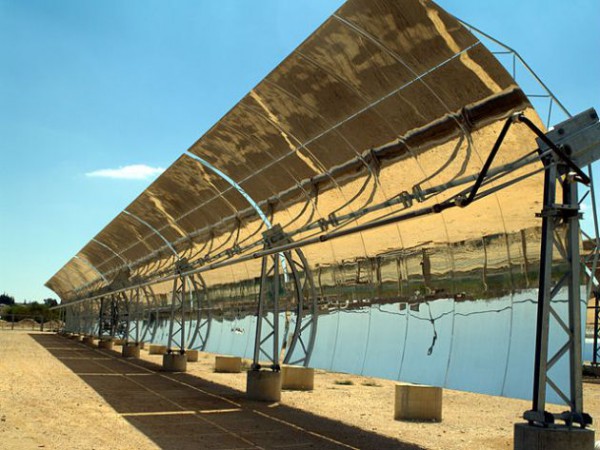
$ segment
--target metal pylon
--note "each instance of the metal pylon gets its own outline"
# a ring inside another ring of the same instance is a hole
[[[171,304],[169,326],[169,331],[167,347],[167,353],[172,353],[177,350],[180,354],[185,354],[186,344],[186,325],[187,313],[189,308],[187,296],[187,283],[189,277],[183,274],[190,269],[187,261],[183,259],[177,263],[176,270],[177,277],[173,281],[173,286],[171,298]]]
[[[269,255],[262,258],[259,296],[258,300],[254,350],[252,370],[261,370],[260,357],[270,361],[268,368],[279,372],[281,359],[285,363],[308,365],[314,344],[318,312],[316,292],[311,272],[301,250],[296,249]],[[292,242],[291,240],[278,224],[264,233],[265,249]],[[294,310],[296,317],[296,321],[291,337],[287,336],[289,320],[284,327],[285,333],[281,341],[280,312]],[[302,354],[293,361],[290,360],[297,346],[301,348]],[[308,319],[303,321],[305,308],[310,312]]]
[[[137,345],[140,341],[140,330],[141,324],[140,325],[141,316],[141,306],[140,291],[142,289],[138,287],[132,290],[129,294],[124,296],[124,304],[125,308],[124,315],[125,324],[124,341],[124,345],[127,345],[130,341]]]
[[[125,331],[126,325],[126,320],[123,313],[124,307],[126,300],[125,293],[119,293],[111,294],[100,299],[98,339],[107,338],[112,339],[119,335],[122,336]]]
[[[582,381],[581,376],[582,368],[581,291],[581,265],[579,245],[580,235],[579,221],[580,217],[577,189],[577,177],[565,163],[553,153],[542,158],[545,170],[543,210],[540,215],[542,219],[542,230],[536,338],[534,369],[533,402],[532,409],[525,413],[524,417],[530,424],[547,427],[554,425],[556,420],[563,420],[568,427],[575,423],[583,428],[591,423],[591,417],[583,411]],[[564,391],[554,382],[549,374],[550,369],[564,358],[568,358],[569,376],[569,387]],[[553,414],[546,411],[546,395],[549,387],[569,406],[569,410],[559,414]],[[549,355],[549,334],[552,316],[554,325],[562,329],[563,343],[553,355]],[[557,311],[552,302],[561,291],[567,291],[568,298],[567,317],[563,318]],[[557,203],[556,193],[559,186],[562,192],[562,200]],[[562,273],[554,273],[557,282],[553,284],[553,272],[560,268]],[[556,264],[554,256],[559,257],[565,264]],[[542,142],[538,141],[541,152],[547,148]]]

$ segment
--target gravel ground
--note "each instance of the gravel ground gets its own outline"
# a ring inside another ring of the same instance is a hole
[[[157,370],[163,358],[142,351],[141,360],[124,360],[119,356],[120,346],[114,352],[94,350],[57,335],[4,330],[0,334],[0,449],[123,449],[282,448],[465,449],[512,449],[512,428],[530,404],[525,401],[448,390],[444,390],[442,423],[402,422],[393,420],[394,382],[345,374],[316,371],[315,390],[310,392],[283,391],[281,403],[270,405],[246,401],[245,396],[245,374],[221,374],[213,372],[214,355],[202,353],[198,363],[188,363],[188,374],[165,374]],[[600,384],[584,383],[585,410],[595,417],[600,417]],[[553,406],[551,411],[561,411],[565,407]]]

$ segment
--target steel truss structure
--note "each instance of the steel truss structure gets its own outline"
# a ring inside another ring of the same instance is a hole
[[[280,371],[280,362],[308,367],[316,336],[318,316],[318,302],[312,272],[301,249],[297,249],[266,255],[262,257],[259,295],[257,305],[255,338],[252,369],[261,370],[260,357],[266,357],[270,363],[269,368],[275,371]],[[266,250],[277,246],[289,244],[292,242],[278,224],[263,234]],[[286,313],[283,337],[280,331],[281,311]],[[294,312],[294,324],[292,332],[288,335],[290,324],[289,312]],[[287,304],[282,306],[283,301]]]
[[[590,183],[567,162],[572,161],[579,166],[589,165],[600,157],[598,145],[600,138],[600,129],[596,112],[591,110],[559,124],[545,136],[537,139],[545,168],[544,197],[542,216],[542,239],[535,355],[533,401],[532,410],[526,412],[524,416],[530,423],[548,426],[555,424],[556,419],[563,420],[568,427],[575,423],[584,428],[591,423],[591,417],[584,412],[581,378],[582,374],[581,283],[580,230],[579,226],[580,210],[577,183]],[[549,371],[564,357],[568,358],[570,384],[566,392],[553,381]],[[571,409],[561,414],[551,414],[545,410],[547,388],[553,389]],[[565,333],[564,342],[553,355],[549,353],[549,332],[551,324],[551,316]],[[552,302],[564,288],[568,291],[567,321],[563,320]],[[556,250],[567,267],[553,284],[553,256]],[[552,149],[559,149],[569,155],[569,159],[562,157],[556,152],[544,153]],[[563,195],[557,202],[557,189]]]

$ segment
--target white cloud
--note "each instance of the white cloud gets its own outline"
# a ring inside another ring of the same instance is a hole
[[[98,177],[118,179],[141,180],[151,178],[158,175],[166,169],[159,167],[153,167],[143,164],[135,164],[133,165],[123,166],[116,169],[102,169],[86,173],[86,176],[91,177]]]

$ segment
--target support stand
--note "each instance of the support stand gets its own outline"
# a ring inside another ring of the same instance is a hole
[[[186,347],[186,330],[187,298],[187,291],[186,286],[188,281],[188,277],[182,274],[189,270],[189,266],[186,260],[182,259],[177,263],[176,272],[179,275],[174,279],[171,300],[171,309],[169,325],[169,333],[166,353],[163,356],[163,370],[177,372],[185,372],[187,368],[187,363],[185,351]]]
[[[140,344],[139,340],[140,330],[140,289],[139,287],[132,290],[130,296],[124,295],[125,303],[125,327],[124,338],[122,348],[122,357],[128,357],[139,358],[140,354]]]
[[[260,289],[257,310],[257,320],[252,368],[247,375],[247,394],[250,399],[262,401],[280,401],[281,385],[280,361],[289,362],[296,348],[300,348],[301,355],[293,362],[308,365],[314,344],[318,314],[316,292],[311,272],[300,248],[264,256],[262,260]],[[266,250],[275,246],[289,244],[291,240],[278,224],[263,234]],[[288,322],[284,328],[283,341],[280,334],[280,312],[294,308],[296,321],[289,343],[287,338]],[[270,363],[266,368],[272,371],[264,371],[260,361],[262,356]],[[309,319],[303,323],[305,305],[309,308]],[[308,338],[303,339],[302,333],[310,327]],[[290,301],[291,308],[282,307],[282,302]],[[309,296],[309,301],[305,302],[305,296]]]
[[[567,164],[564,157],[559,157],[559,152],[547,152],[558,144],[561,151],[571,157],[582,145],[581,130],[592,127],[598,136],[598,116],[594,113],[580,115],[556,126],[554,130],[538,140],[540,155],[545,168],[544,195],[542,216],[542,233],[534,371],[533,400],[532,409],[523,414],[528,423],[515,426],[515,449],[535,448],[558,449],[567,442],[570,449],[590,448],[594,440],[594,431],[585,428],[592,423],[591,417],[584,412],[582,389],[581,269],[579,220],[580,214],[577,183],[583,181],[573,169],[573,161]],[[552,379],[549,371],[562,359],[568,357],[569,385],[566,389],[557,385]],[[568,410],[558,414],[547,412],[546,407],[546,397],[548,386],[569,406]],[[564,341],[553,355],[549,355],[549,332],[551,324],[550,317],[564,332]],[[568,298],[566,318],[561,317],[552,301],[565,290]],[[592,153],[597,150],[598,143],[584,139],[584,151]],[[557,186],[562,192],[562,200],[557,204]],[[573,425],[579,426],[579,431],[573,432]],[[592,158],[587,154],[579,157],[585,159]],[[556,263],[555,253],[562,264]],[[575,163],[582,165],[582,161],[575,159]],[[565,424],[557,424],[558,419]],[[553,279],[559,280],[553,285]]]

